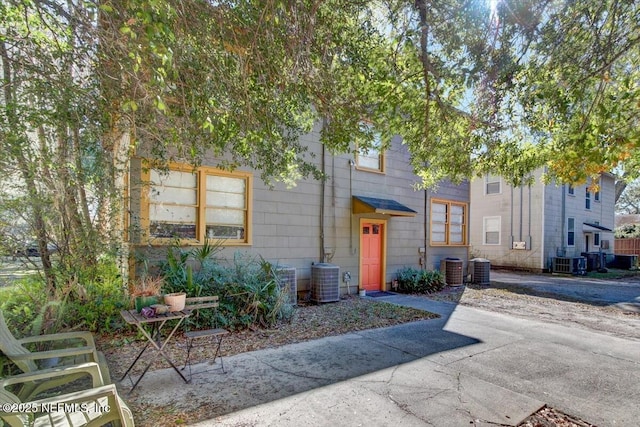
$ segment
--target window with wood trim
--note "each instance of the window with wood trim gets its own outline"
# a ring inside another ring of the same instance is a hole
[[[356,156],[356,167],[359,169],[363,169],[378,172],[384,172],[384,153],[382,147],[382,142],[380,133],[374,131],[372,125],[365,123],[361,123],[361,127],[366,128],[366,132],[372,132],[374,138],[369,147],[361,148],[358,144],[355,158]]]
[[[466,244],[467,206],[468,205],[464,203],[435,199],[431,201],[431,225],[430,232],[432,245],[444,245],[461,246]]]
[[[252,179],[251,174],[239,172],[231,173],[208,167],[201,167],[194,170],[189,166],[173,165],[168,172],[152,169],[143,173],[143,180],[149,183],[147,203],[143,205],[143,218],[149,219],[146,227],[149,241],[155,243],[168,243],[177,238],[185,241],[202,242],[207,238],[216,240],[220,239],[227,243],[249,243],[250,196]],[[148,209],[146,216],[144,209]]]

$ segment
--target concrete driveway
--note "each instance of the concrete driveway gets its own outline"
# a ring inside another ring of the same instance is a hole
[[[541,292],[546,292],[567,297],[576,300],[602,305],[615,305],[628,310],[640,312],[640,277],[630,277],[625,279],[613,280],[593,279],[581,276],[572,276],[553,274],[537,274],[519,273],[497,270],[491,270],[491,281],[506,284],[515,284]]]

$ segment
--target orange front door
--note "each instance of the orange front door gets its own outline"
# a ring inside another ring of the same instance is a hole
[[[382,270],[381,266],[382,252],[382,240],[383,224],[363,223],[361,233],[361,247],[362,265],[361,274],[362,288],[368,291],[378,291],[382,289],[381,285],[382,281],[381,274]]]

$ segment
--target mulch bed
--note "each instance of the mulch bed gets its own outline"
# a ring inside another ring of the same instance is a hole
[[[563,413],[547,406],[545,406],[533,414],[517,427],[597,427],[594,425]]]

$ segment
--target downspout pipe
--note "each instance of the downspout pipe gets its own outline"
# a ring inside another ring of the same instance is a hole
[[[426,188],[424,191],[424,234],[423,238],[424,242],[423,243],[424,251],[421,255],[422,261],[422,269],[426,269],[427,254],[428,234],[428,222],[427,224],[428,219],[427,215],[428,211],[428,191]]]
[[[521,182],[520,187],[520,202],[519,223],[519,242],[523,242],[523,209],[524,199],[523,201],[524,195],[523,185]]]
[[[561,200],[562,198],[561,209],[561,216],[562,220],[561,229],[561,250],[563,256],[567,256],[565,243],[566,233],[566,229],[565,229],[567,221],[566,214],[566,197],[567,187],[565,183],[562,187],[562,193]]]
[[[511,238],[510,245],[510,249],[513,247],[514,235],[514,190],[513,185],[510,184],[510,199],[511,197],[510,204],[510,240]]]
[[[540,262],[541,270],[544,271],[546,267],[546,263],[549,258],[549,255],[546,250],[546,242],[545,238],[546,222],[545,208],[546,194],[546,184],[542,184],[542,203],[540,203],[541,208],[541,244],[542,256]],[[551,266],[549,266],[549,271],[551,271]]]
[[[322,143],[321,164],[322,179],[321,183],[320,200],[320,207],[319,212],[320,216],[319,221],[320,233],[319,240],[320,244],[319,251],[320,249],[319,255],[320,254],[319,258],[321,263],[325,263],[325,223],[324,219],[325,215],[325,196],[326,174],[326,162],[325,164],[326,149],[324,143]],[[327,119],[323,118],[322,126],[323,130],[327,128]]]

